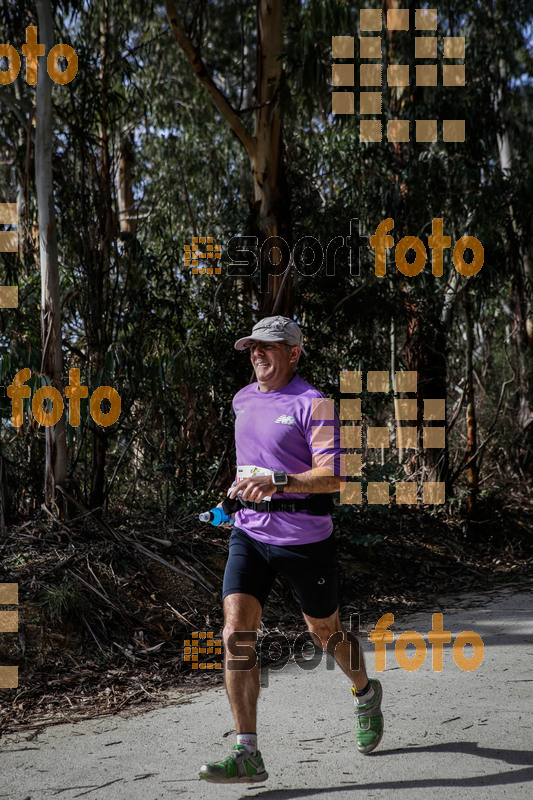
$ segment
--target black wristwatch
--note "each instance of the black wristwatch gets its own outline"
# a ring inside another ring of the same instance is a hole
[[[274,471],[272,478],[274,484],[277,492],[283,492],[285,487],[288,483],[288,477],[285,471]]]

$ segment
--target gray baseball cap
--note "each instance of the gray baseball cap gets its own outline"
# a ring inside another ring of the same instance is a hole
[[[293,346],[300,346],[304,355],[308,355],[303,346],[303,334],[298,324],[289,318],[282,316],[271,316],[263,319],[254,325],[251,335],[246,337],[241,338],[235,342],[235,349],[240,350],[246,349],[253,340],[265,342],[273,342],[284,341]]]

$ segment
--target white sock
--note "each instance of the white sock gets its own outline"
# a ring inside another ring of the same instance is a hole
[[[242,733],[237,735],[237,744],[245,747],[247,751],[253,755],[257,754],[257,734],[251,733]]]
[[[364,695],[356,696],[356,702],[359,706],[368,703],[374,697],[375,691],[371,684],[369,682],[369,687],[367,691],[366,691]]]

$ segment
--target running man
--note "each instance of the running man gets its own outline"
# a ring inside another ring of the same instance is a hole
[[[296,367],[303,348],[303,335],[298,325],[287,317],[273,316],[257,322],[250,335],[235,342],[236,350],[248,349],[257,381],[241,389],[234,397],[236,448],[239,481],[234,483],[228,496],[233,499],[239,494],[245,506],[237,512],[229,543],[229,553],[223,580],[225,685],[235,720],[237,743],[224,761],[203,764],[199,778],[216,783],[257,782],[268,778],[257,743],[256,708],[260,685],[258,663],[251,668],[227,668],[233,660],[230,636],[239,632],[238,644],[254,646],[264,604],[278,572],[290,581],[300,602],[304,619],[315,643],[333,653],[337,663],[351,681],[356,713],[356,747],[364,755],[376,749],[383,735],[383,717],[381,711],[382,689],[379,680],[368,679],[361,650],[352,633],[349,641],[338,615],[338,567],[331,515],[331,493],[339,491],[343,473],[340,466],[339,423],[333,404],[297,374]],[[335,436],[322,435],[317,420],[334,426]],[[351,668],[350,651],[356,649],[355,667]]]

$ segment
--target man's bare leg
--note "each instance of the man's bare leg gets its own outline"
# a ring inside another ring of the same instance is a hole
[[[231,657],[227,643],[228,637],[235,632],[251,631],[257,633],[261,617],[261,604],[254,596],[242,593],[235,593],[227,596],[224,600],[224,619],[225,668],[224,672],[225,686],[232,709],[237,733],[256,733],[256,711],[259,692],[259,671],[257,661],[251,669],[229,669],[227,664],[238,663],[238,659]],[[253,638],[242,637],[242,633],[238,638],[237,645],[231,648],[236,652],[238,645],[248,645],[255,648],[255,642]]]
[[[356,692],[361,693],[356,696],[356,724],[355,729],[357,749],[364,754],[372,752],[380,743],[383,733],[383,716],[381,712],[382,691],[380,682],[376,679],[369,683],[364,663],[363,654],[358,641],[353,633],[345,630],[340,621],[337,610],[332,616],[323,619],[313,618],[303,614],[315,643],[321,642],[324,649],[334,653],[335,660],[352,682]]]
[[[225,686],[234,716],[237,735],[237,744],[233,749],[232,754],[222,761],[206,763],[200,767],[199,778],[214,783],[254,782],[265,781],[268,777],[261,754],[257,748],[256,721],[256,710],[259,691],[259,673],[255,651],[255,641],[262,610],[259,601],[251,595],[243,593],[234,593],[224,598],[224,613],[225,621],[223,634],[225,647]],[[240,649],[244,650],[244,659],[239,663]],[[230,669],[231,664],[240,664],[238,669]]]
[[[330,649],[334,656],[337,663],[343,671],[351,680],[357,691],[364,689],[369,684],[364,662],[363,652],[354,634],[350,632],[350,641],[346,637],[346,630],[339,619],[338,608],[330,617],[318,619],[303,614],[309,630],[315,640],[318,635],[323,648],[325,649],[331,636],[336,633],[344,634],[342,641],[340,635],[330,642]]]

